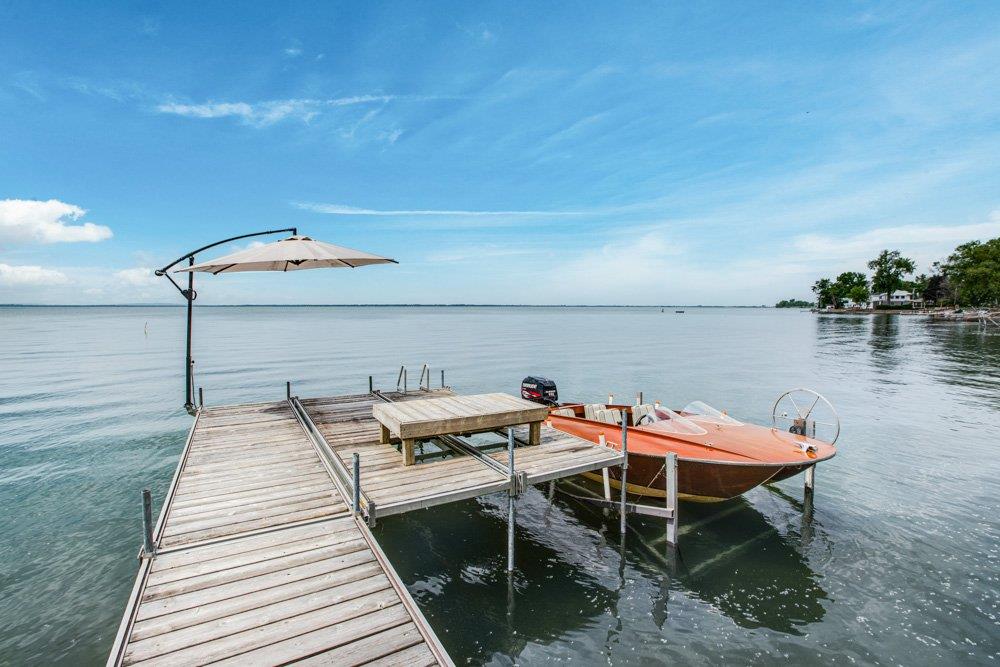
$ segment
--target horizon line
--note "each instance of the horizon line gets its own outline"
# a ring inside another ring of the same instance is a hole
[[[516,304],[490,303],[383,303],[321,304],[239,303],[241,304],[205,304],[198,307],[215,308],[246,307],[416,307],[497,307],[544,308],[548,307],[571,308],[776,308],[776,306],[763,304],[758,305],[684,304]],[[43,304],[21,303],[0,303],[0,308],[22,307],[53,308],[67,308],[71,307],[84,308],[115,307],[186,307],[185,303],[120,303],[98,304]]]

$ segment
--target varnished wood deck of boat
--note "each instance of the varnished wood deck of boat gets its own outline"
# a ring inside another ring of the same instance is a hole
[[[285,664],[293,662],[346,665],[365,664],[431,665],[452,663],[365,525],[350,514],[315,449],[297,421],[288,402],[203,409],[195,419],[155,532],[158,549],[156,557],[143,559],[108,665]]]

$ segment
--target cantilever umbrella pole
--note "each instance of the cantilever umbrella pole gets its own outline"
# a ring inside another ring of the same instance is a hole
[[[237,240],[258,236],[287,232],[297,235],[297,228],[286,228],[284,229],[263,231],[232,237],[203,246],[182,256],[173,262],[160,269],[155,271],[155,275],[166,277],[187,301],[186,344],[185,375],[185,400],[184,407],[190,413],[194,413],[194,403],[192,357],[192,336],[193,302],[197,296],[194,290],[194,272],[188,272],[188,287],[186,291],[173,279],[167,271],[187,258],[189,267],[194,266],[196,254],[213,247]]]

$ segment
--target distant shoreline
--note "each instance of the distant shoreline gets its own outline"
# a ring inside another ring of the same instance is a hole
[[[746,309],[797,310],[788,308],[777,308],[773,306],[723,305],[648,305],[612,304],[600,305],[544,304],[478,304],[470,303],[448,304],[444,303],[436,304],[373,304],[360,303],[356,304],[212,304],[204,305],[198,304],[198,308],[240,308],[249,307],[272,308],[352,308],[363,307],[368,308],[431,307],[442,308],[446,307],[525,308],[686,308],[719,309],[723,308]],[[183,308],[187,305],[182,302],[177,304],[158,303],[142,304],[0,304],[0,308]]]

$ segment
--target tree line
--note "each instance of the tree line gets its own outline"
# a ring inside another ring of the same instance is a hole
[[[866,265],[872,273],[870,281],[864,273],[850,271],[842,273],[834,279],[822,278],[814,283],[812,290],[817,296],[817,307],[832,306],[838,308],[848,300],[856,304],[867,304],[873,294],[883,293],[890,295],[898,289],[912,293],[929,304],[980,307],[1000,304],[1000,237],[986,241],[972,241],[958,246],[944,262],[933,262],[929,275],[924,273],[914,276],[917,264],[911,259],[903,256],[899,250],[884,250]]]

